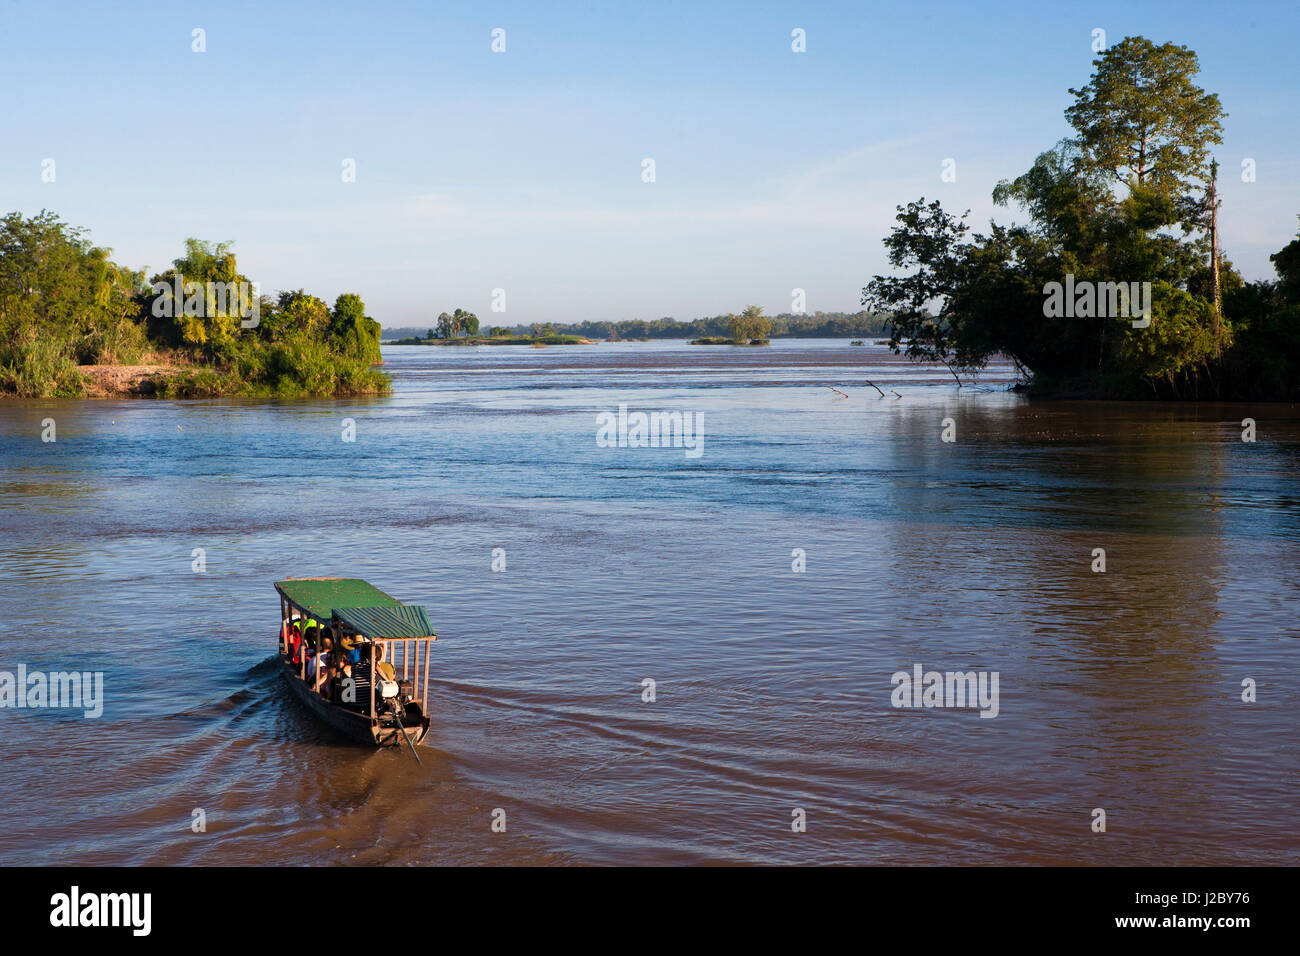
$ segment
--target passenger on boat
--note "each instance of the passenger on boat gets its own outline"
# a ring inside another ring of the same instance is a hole
[[[361,652],[355,639],[346,635],[342,638],[341,647],[345,655],[352,664],[360,663],[361,659]]]
[[[321,640],[321,646],[319,652],[309,657],[307,665],[307,678],[309,682],[314,680],[318,668],[323,668],[330,662],[329,658],[332,647],[332,638],[325,635]]]
[[[300,656],[302,637],[300,623],[300,619],[294,619],[290,624],[289,643],[290,641],[290,658],[292,663],[296,668],[301,662],[301,656]]]
[[[334,680],[333,687],[334,691],[333,698],[335,702],[344,703],[341,699],[343,689],[348,681],[352,680],[352,663],[349,655],[352,645],[351,637],[344,636],[341,640],[339,653],[334,663]]]
[[[314,679],[316,664],[317,640],[318,628],[309,625],[304,633],[304,645],[302,653],[305,659],[305,677],[310,681]]]
[[[392,681],[396,681],[395,669],[392,664],[384,659],[384,645],[376,645],[376,653],[377,657],[376,672],[380,678]]]
[[[302,637],[302,641],[314,652],[316,645],[319,632],[319,624],[313,619],[299,619],[299,626]]]

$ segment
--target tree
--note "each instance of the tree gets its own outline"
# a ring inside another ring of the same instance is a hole
[[[762,307],[755,305],[749,305],[738,315],[730,316],[729,324],[732,340],[739,343],[754,340],[765,341],[770,337],[771,329],[771,320],[762,314]]]
[[[199,348],[210,356],[228,353],[244,319],[242,305],[237,296],[217,296],[216,283],[229,292],[242,288],[251,289],[252,283],[238,271],[237,261],[230,242],[213,243],[189,237],[185,241],[186,253],[172,262],[174,267],[153,277],[150,283],[171,289],[179,277],[183,299],[177,301],[171,292],[155,291],[149,310],[150,317],[173,325],[181,345]],[[169,308],[162,307],[156,299],[172,297]]]
[[[90,244],[84,230],[68,226],[52,213],[44,211],[28,219],[15,212],[0,218],[0,367],[0,390],[31,394],[76,394],[80,385],[75,365],[138,361],[149,345],[141,314],[146,274],[113,263],[110,249]]]
[[[329,307],[324,301],[301,290],[285,291],[279,294],[277,305],[279,328],[287,333],[299,333],[313,339],[318,339],[324,336],[329,328],[331,319]]]
[[[1291,301],[1300,301],[1300,236],[1269,257],[1278,273],[1281,290]]]
[[[342,353],[377,364],[382,361],[379,344],[381,330],[378,321],[365,315],[365,305],[357,294],[345,293],[338,296],[330,318],[329,331],[332,345]]]
[[[447,312],[443,312],[438,316],[437,323],[437,333],[439,338],[448,339],[452,337],[454,333],[453,322],[452,318]]]
[[[875,276],[862,291],[861,303],[874,311],[890,313],[890,347],[915,360],[933,361],[951,365],[956,356],[955,318],[947,309],[962,280],[962,272],[970,247],[965,239],[970,227],[964,222],[969,211],[958,218],[948,214],[937,200],[927,204],[922,198],[896,210],[898,224],[884,241],[890,265],[910,272],[901,276]]]
[[[453,335],[459,335],[462,331],[472,336],[478,334],[479,328],[479,320],[473,313],[457,308],[452,315],[450,323]]]
[[[1208,94],[1191,81],[1200,68],[1194,51],[1168,42],[1159,46],[1142,37],[1127,37],[1094,60],[1096,70],[1086,87],[1068,91],[1077,99],[1065,115],[1078,134],[1085,166],[1109,172],[1116,180],[1172,194],[1189,193],[1189,180],[1207,181],[1210,146],[1222,142],[1221,120],[1224,116],[1217,94]]]
[[[943,362],[952,370],[978,370],[996,353],[1007,355],[1040,386],[1070,389],[1098,389],[1124,395],[1163,390],[1168,394],[1196,394],[1198,379],[1232,342],[1232,328],[1219,322],[1212,304],[1215,266],[1208,229],[1206,192],[1213,179],[1209,147],[1221,139],[1219,99],[1192,84],[1198,61],[1190,49],[1129,37],[1095,61],[1096,71],[1065,114],[1078,134],[1040,155],[1026,174],[997,185],[992,196],[999,206],[1014,203],[1028,213],[1028,223],[1007,226],[991,223],[988,235],[970,234],[966,222],[923,200],[899,208],[898,225],[885,241],[891,264],[903,274],[875,277],[863,290],[863,304],[890,313],[891,346],[915,359]],[[1113,308],[1089,309],[1067,319],[1046,313],[1043,300],[1050,283],[1059,288],[1066,277],[1090,290],[1150,283],[1151,326],[1136,328]],[[1183,240],[1161,230],[1174,224],[1182,226]],[[1227,270],[1224,288],[1238,280]]]

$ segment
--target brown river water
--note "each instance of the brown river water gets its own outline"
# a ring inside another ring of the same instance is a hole
[[[802,339],[755,350],[640,342],[540,349],[385,347],[396,392],[384,399],[297,402],[0,401],[0,672],[102,672],[102,715],[73,708],[4,708],[0,863],[59,864],[612,864],[1297,864],[1297,719],[1300,715],[1300,407],[1039,401],[1006,391],[1008,369],[990,368],[981,388],[956,388],[945,370],[911,366],[876,346]],[[335,738],[288,694],[272,666],[280,604],[271,582],[289,576],[361,576],[402,600],[427,605],[438,634],[422,765],[400,750],[372,751]],[[596,416],[620,407],[697,415],[700,450],[602,446]],[[922,671],[997,673],[996,708],[895,707],[894,673]],[[1242,441],[1243,418],[1255,419],[1257,441]]]

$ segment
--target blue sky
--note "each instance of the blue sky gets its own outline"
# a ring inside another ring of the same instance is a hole
[[[983,223],[1017,216],[990,203],[992,185],[1025,171],[1036,155],[1070,132],[1062,112],[1091,73],[1093,29],[1102,28],[1112,43],[1131,33],[1188,45],[1201,56],[1200,85],[1219,94],[1228,115],[1222,147],[1223,248],[1248,278],[1273,277],[1267,257],[1296,235],[1300,201],[1300,6],[1293,2],[1219,3],[592,4],[394,3],[64,3],[0,0],[0,211],[52,209],[132,266],[165,269],[187,236],[234,241],[242,270],[268,290],[303,287],[327,300],[355,290],[385,327],[428,325],[440,310],[469,308],[488,324],[712,315],[759,303],[772,313],[790,310],[792,288],[806,289],[808,310],[856,310],[864,282],[886,268],[881,243],[898,205],[923,195]],[[495,288],[506,289],[506,314],[490,312]],[[505,29],[506,52],[493,54],[491,30]],[[191,52],[194,28],[206,30],[206,53]],[[790,50],[794,28],[806,31],[807,52]],[[1241,182],[1241,161],[1256,161],[1256,182]],[[42,160],[55,159],[55,182],[41,182]],[[356,161],[356,182],[341,182],[345,158]],[[956,182],[940,181],[946,158],[956,161]],[[656,182],[641,181],[644,158],[654,159]]]

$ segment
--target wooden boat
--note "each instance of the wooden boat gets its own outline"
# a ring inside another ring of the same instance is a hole
[[[358,742],[380,746],[416,745],[425,737],[431,724],[426,710],[430,647],[435,638],[425,607],[402,603],[358,578],[292,578],[274,583],[281,598],[279,669],[290,689],[311,712],[337,731]],[[294,627],[301,632],[310,620],[329,631],[338,658],[344,646],[355,649],[358,662],[351,665],[356,676],[338,679],[329,698],[322,693],[323,667],[309,677],[305,642],[295,662]],[[396,680],[383,679],[374,663],[376,655],[392,666]]]

